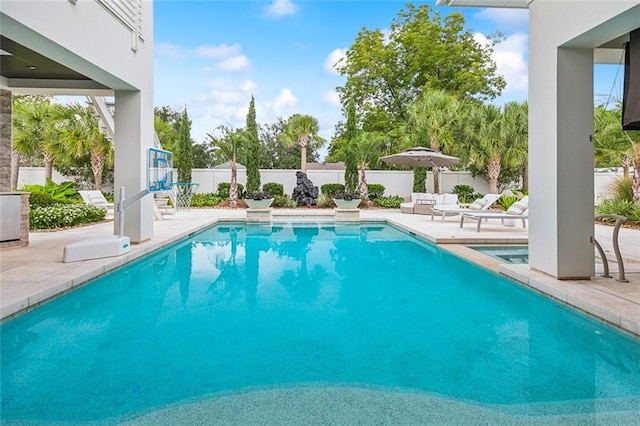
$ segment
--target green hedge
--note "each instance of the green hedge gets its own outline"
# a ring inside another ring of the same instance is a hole
[[[78,225],[103,221],[106,216],[106,210],[91,205],[81,204],[66,204],[59,203],[48,206],[32,206],[29,212],[30,230],[45,229],[50,229],[70,227]]]
[[[321,194],[323,194],[330,198],[334,196],[336,193],[340,192],[344,192],[345,188],[346,187],[342,184],[338,183],[329,183],[321,186]]]
[[[385,197],[379,197],[375,199],[375,201],[380,207],[387,208],[400,208],[400,204],[403,202],[403,198],[399,196],[387,196]]]
[[[385,187],[381,184],[367,184],[368,193],[369,199],[373,200],[374,199],[379,198],[384,196]]]
[[[195,207],[211,207],[216,205],[222,201],[223,199],[216,194],[210,193],[197,193],[192,195],[190,206]]]
[[[263,192],[267,192],[268,193],[273,197],[279,196],[283,196],[284,194],[284,188],[282,184],[274,182],[269,182],[264,184],[263,183],[262,190]]]

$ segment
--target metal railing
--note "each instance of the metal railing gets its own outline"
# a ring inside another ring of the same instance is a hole
[[[595,220],[604,219],[615,219],[616,221],[614,227],[612,238],[612,242],[617,264],[618,264],[619,276],[616,280],[620,282],[628,282],[625,276],[624,262],[619,248],[618,239],[620,226],[628,219],[623,216],[612,214],[603,214],[595,216]],[[594,237],[594,243],[599,253],[603,263],[604,270],[602,276],[608,278],[612,277],[609,272],[609,267],[608,260],[604,251],[598,241]]]

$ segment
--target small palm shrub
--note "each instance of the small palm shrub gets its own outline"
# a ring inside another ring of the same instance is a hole
[[[218,184],[217,192],[217,196],[225,200],[229,199],[230,186],[230,182],[222,182]],[[240,198],[244,198],[244,186],[238,182],[237,186],[238,196]]]
[[[511,205],[518,201],[519,197],[516,195],[510,195],[504,194],[497,200],[496,204],[503,210],[508,210]]]
[[[640,221],[640,203],[634,203],[630,201],[616,199],[604,200],[601,204],[595,207],[596,214],[613,214],[623,216],[630,220],[636,221]]]
[[[269,182],[264,184],[263,185],[262,190],[265,192],[269,193],[272,197],[280,196],[284,195],[284,188],[282,184],[274,182]]]
[[[323,194],[329,197],[330,198],[334,197],[335,194],[339,192],[344,192],[345,188],[346,187],[342,184],[338,183],[329,183],[321,186],[321,194]]]
[[[384,197],[379,197],[375,199],[375,201],[378,205],[379,206],[385,208],[400,208],[400,204],[403,202],[403,198],[399,196],[388,196]]]
[[[287,195],[276,195],[271,205],[272,207],[287,208],[295,208],[297,203],[293,200]]]
[[[367,184],[369,199],[374,200],[376,199],[384,196],[385,187],[381,184]]]
[[[197,193],[192,195],[190,206],[193,207],[212,207],[216,205],[223,200],[217,194],[209,193]]]
[[[29,210],[30,230],[64,228],[78,225],[103,221],[106,216],[106,210],[91,205],[81,204],[69,204],[58,203],[48,206],[34,206]]]
[[[45,185],[39,185],[35,184],[29,185],[24,185],[23,189],[31,193],[37,192],[40,193],[45,193],[49,195],[57,202],[73,202],[78,198],[78,194],[75,188],[75,182],[63,182],[59,185],[55,183],[52,179],[48,178],[47,177]]]

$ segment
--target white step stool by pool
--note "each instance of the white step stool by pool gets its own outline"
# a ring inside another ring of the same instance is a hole
[[[109,235],[89,239],[77,242],[64,247],[63,263],[72,262],[108,257],[119,256],[130,251],[130,239],[126,236],[121,236]]]

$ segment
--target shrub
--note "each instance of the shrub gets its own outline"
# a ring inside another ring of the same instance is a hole
[[[271,205],[273,207],[289,208],[293,208],[296,207],[296,202],[293,200],[287,195],[276,195]]]
[[[384,196],[385,187],[381,184],[367,184],[369,199],[376,199]]]
[[[336,206],[333,200],[333,197],[327,195],[323,193],[321,193],[317,199],[317,203],[318,207],[323,208],[332,208],[336,207]]]
[[[29,200],[31,207],[43,207],[52,205],[56,204],[56,200],[49,194],[45,192],[31,192]]]
[[[611,200],[633,202],[633,182],[631,177],[618,177],[613,180],[609,186],[609,188],[612,194]]]
[[[321,194],[323,194],[330,198],[334,197],[335,194],[339,192],[344,192],[345,188],[346,187],[342,184],[338,183],[328,183],[330,184],[325,184],[321,186]]]
[[[230,182],[222,182],[218,184],[217,192],[217,196],[224,200],[229,199],[230,186]],[[238,183],[237,185],[238,195],[239,198],[244,198],[244,187],[242,184]]]
[[[356,199],[360,199],[360,194],[358,193],[353,193],[342,191],[341,191],[334,193],[334,194],[332,198],[336,199],[340,199],[344,200],[349,201]]]
[[[264,184],[262,188],[264,192],[266,192],[270,194],[270,195],[274,197],[279,196],[283,196],[284,194],[284,188],[282,184],[273,182],[269,182]]]
[[[216,205],[222,201],[220,197],[215,194],[211,193],[197,193],[192,195],[190,206],[195,207],[211,207]]]
[[[403,202],[403,197],[397,196],[387,196],[385,197],[379,197],[375,199],[375,201],[380,207],[387,208],[400,208],[400,204]]]
[[[461,203],[470,203],[484,196],[484,194],[478,193],[474,193],[474,188],[468,185],[457,185],[453,187],[452,192],[458,195],[458,198]]]
[[[81,204],[70,204],[56,203],[56,204],[41,207],[37,206],[32,207],[29,212],[30,230],[43,229],[51,229],[75,226],[81,224],[99,222],[104,220],[106,215],[106,210],[91,205]]]
[[[47,177],[45,185],[39,185],[35,184],[31,185],[25,185],[24,190],[31,192],[43,192],[49,195],[57,202],[65,202],[72,201],[78,195],[75,189],[75,183],[70,181],[64,182],[59,185]]]
[[[595,212],[598,214],[614,214],[624,216],[633,221],[640,221],[640,203],[634,203],[630,201],[621,200],[617,200],[606,200],[595,208]]]
[[[509,195],[503,194],[497,201],[496,203],[501,209],[506,211],[513,204],[518,201],[518,196],[514,195]]]

